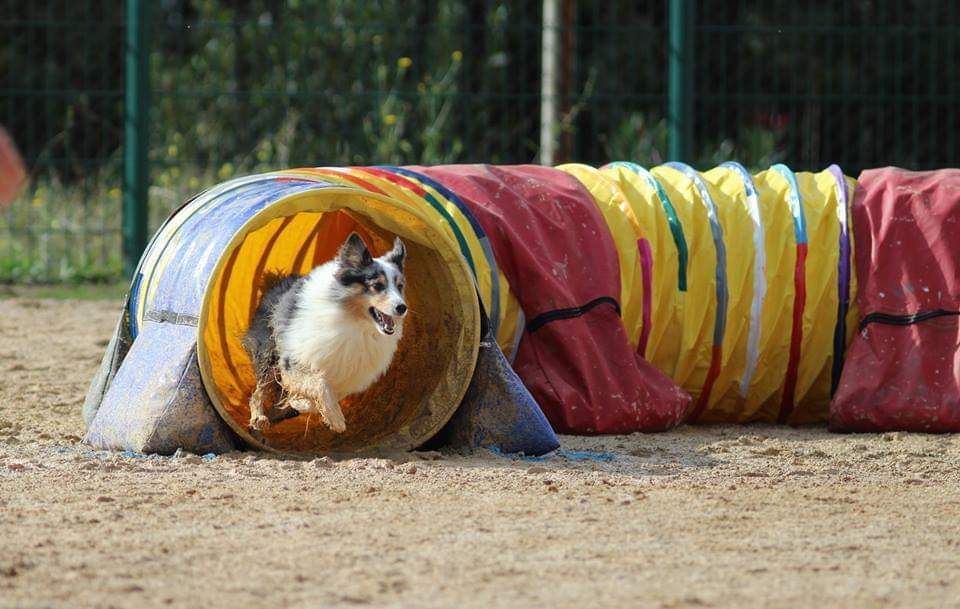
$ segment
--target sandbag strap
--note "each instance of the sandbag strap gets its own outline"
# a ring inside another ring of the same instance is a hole
[[[186,326],[198,326],[199,319],[197,316],[182,314],[171,311],[166,311],[151,309],[146,312],[144,317],[146,321],[162,323],[168,323]]]
[[[931,319],[944,316],[960,316],[960,311],[940,309],[933,309],[935,310],[922,311],[912,314],[906,314],[898,315],[875,312],[867,315],[862,318],[859,325],[859,330],[862,331],[871,323],[879,323],[891,325],[905,326],[910,325]]]
[[[618,316],[622,315],[619,303],[613,297],[603,296],[592,300],[581,306],[554,310],[545,312],[538,315],[528,322],[527,326],[527,330],[532,333],[539,329],[546,324],[553,321],[575,318],[583,315],[595,307],[601,304],[609,304],[613,306]]]

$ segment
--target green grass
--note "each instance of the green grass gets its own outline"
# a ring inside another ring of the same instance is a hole
[[[0,285],[0,299],[13,298],[48,299],[65,300],[120,300],[124,298],[129,287],[128,282],[113,282],[109,283],[71,283],[24,285]]]
[[[49,178],[34,183],[7,209],[0,213],[0,283],[101,282],[118,279],[122,272],[120,235],[121,199],[118,176],[114,173],[104,173],[68,184]]]
[[[119,281],[123,274],[121,225],[122,199],[119,171],[116,167],[88,175],[68,184],[53,177],[44,177],[35,181],[7,209],[0,211],[0,284],[109,284]],[[233,176],[236,170],[227,164],[216,170],[198,171],[185,175],[179,167],[174,166],[153,172],[149,198],[149,236],[156,229],[173,209],[177,208],[194,193]]]

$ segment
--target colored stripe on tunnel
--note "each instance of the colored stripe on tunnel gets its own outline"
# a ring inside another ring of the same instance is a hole
[[[477,273],[476,266],[465,239],[458,225],[441,203],[431,194],[410,178],[393,173],[382,168],[372,167],[356,167],[355,170],[382,178],[412,192],[426,201],[443,217],[453,232],[461,253],[476,279]]]
[[[787,180],[789,188],[787,200],[793,219],[796,244],[796,259],[794,273],[795,290],[792,320],[791,337],[787,367],[778,419],[780,423],[785,423],[793,411],[803,335],[803,316],[806,298],[806,260],[808,247],[805,217],[799,187],[794,174],[788,167],[782,164],[776,164],[772,168]]]
[[[702,203],[706,208],[717,259],[715,274],[717,302],[710,367],[690,419],[695,422],[709,402],[710,394],[722,367],[722,348],[726,325],[726,320],[729,298],[729,292],[727,282],[726,251],[717,208],[706,186],[698,173],[687,164],[676,162],[666,163],[666,166],[682,173],[694,184]]]
[[[659,202],[666,215],[672,237],[678,252],[678,291],[687,291],[687,274],[688,248],[681,223],[674,208],[662,186],[650,172],[635,163],[623,161],[617,161],[608,164],[604,167],[622,167],[642,177],[655,192]]]
[[[638,244],[642,276],[643,299],[642,306],[642,325],[637,352],[642,357],[646,357],[646,350],[651,330],[652,318],[652,288],[653,262],[653,256],[650,244],[647,239],[639,239]]]
[[[143,273],[137,272],[134,277],[128,301],[129,327],[131,338],[135,339],[139,330],[137,320],[138,303],[141,296],[139,292],[142,285]]]
[[[848,195],[846,179],[840,167],[833,163],[828,169],[836,180],[838,200],[837,213],[840,227],[839,248],[838,290],[838,310],[834,336],[834,357],[831,380],[831,396],[836,392],[843,366],[843,361],[845,354],[846,330],[846,317],[849,309],[850,289],[850,245],[848,221]]]
[[[408,177],[428,186],[436,191],[456,207],[466,219],[474,232],[489,266],[489,271],[491,286],[491,310],[489,318],[492,335],[497,337],[501,318],[500,303],[500,290],[499,271],[493,251],[488,239],[482,227],[471,211],[455,193],[440,183],[425,175],[406,168],[391,166],[378,166],[390,171]]]
[[[744,372],[739,385],[739,393],[742,398],[746,398],[759,361],[762,310],[767,288],[766,279],[766,253],[765,236],[757,191],[751,176],[743,166],[736,162],[727,162],[720,165],[736,172],[743,182],[746,196],[746,206],[753,226],[754,260],[754,269],[753,295],[748,333],[747,353]]]
[[[320,175],[336,179],[342,183],[348,183],[359,186],[369,192],[377,194],[386,195],[383,191],[371,183],[343,170],[339,168],[310,168],[312,169],[302,170],[304,173]]]
[[[455,193],[438,182],[426,175],[404,167],[385,165],[379,165],[375,168],[382,169],[408,177],[412,178],[436,190],[444,197],[456,206],[468,221],[471,227],[479,239],[487,237],[482,227],[469,209]]]

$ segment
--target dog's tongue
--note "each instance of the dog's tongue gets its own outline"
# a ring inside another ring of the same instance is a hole
[[[383,323],[383,328],[389,332],[393,332],[394,328],[394,320],[392,316],[381,314],[381,318]]]

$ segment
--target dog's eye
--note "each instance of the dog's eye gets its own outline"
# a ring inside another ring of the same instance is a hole
[[[404,284],[401,282],[400,284],[399,282],[397,286],[399,291],[403,291],[404,287]]]
[[[377,282],[372,285],[374,291],[380,293],[378,292],[382,292],[385,288],[385,284],[381,282]]]

